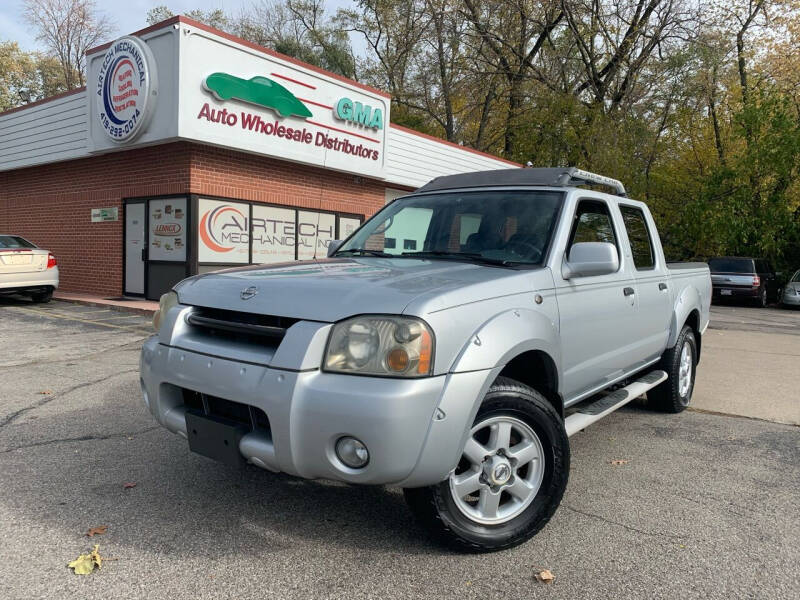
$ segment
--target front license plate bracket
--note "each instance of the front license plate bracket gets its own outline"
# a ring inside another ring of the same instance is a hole
[[[186,412],[187,435],[190,451],[229,465],[236,466],[244,465],[245,461],[239,450],[239,443],[241,439],[248,431],[244,426],[225,420],[212,417],[191,410]]]

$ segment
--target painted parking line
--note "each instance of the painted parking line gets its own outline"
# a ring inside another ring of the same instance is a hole
[[[18,307],[8,307],[13,310],[39,315],[44,317],[69,321],[74,321],[131,332],[136,333],[146,333],[147,329],[144,324],[139,327],[124,326],[87,319],[83,319],[73,316],[68,316],[46,311],[36,309],[17,306]]]

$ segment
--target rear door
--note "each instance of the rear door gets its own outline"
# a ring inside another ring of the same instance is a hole
[[[636,290],[638,308],[636,316],[636,342],[639,346],[638,353],[642,364],[659,357],[665,348],[668,336],[672,312],[672,296],[669,289],[670,282],[666,265],[663,259],[663,254],[657,246],[654,226],[651,219],[640,206],[620,203],[619,208],[626,235],[625,254],[633,265],[633,272],[637,283]]]

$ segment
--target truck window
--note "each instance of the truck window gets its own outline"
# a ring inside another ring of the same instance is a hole
[[[619,253],[619,247],[617,242],[612,220],[608,207],[605,202],[593,200],[581,200],[577,208],[569,245],[570,250],[573,244],[583,242],[603,242],[615,244]]]
[[[631,247],[634,265],[637,270],[653,269],[655,265],[652,242],[644,214],[642,210],[632,206],[620,205],[620,209]]]
[[[505,191],[475,191],[412,195],[401,198],[388,205],[367,222],[337,251],[337,255],[360,249],[389,254],[395,257],[414,258],[413,252],[434,252],[444,256],[477,257],[523,265],[540,265],[547,251],[564,195],[560,192],[533,190],[509,190]]]

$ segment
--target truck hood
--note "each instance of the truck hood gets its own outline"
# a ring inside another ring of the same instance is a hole
[[[370,313],[401,314],[413,300],[424,297],[424,305],[429,310],[439,310],[491,297],[530,291],[532,287],[531,271],[492,267],[458,261],[370,258],[332,259],[241,267],[194,276],[179,283],[175,288],[182,304],[203,306],[316,321],[334,322],[353,315]],[[244,300],[242,291],[255,287],[255,294]]]

